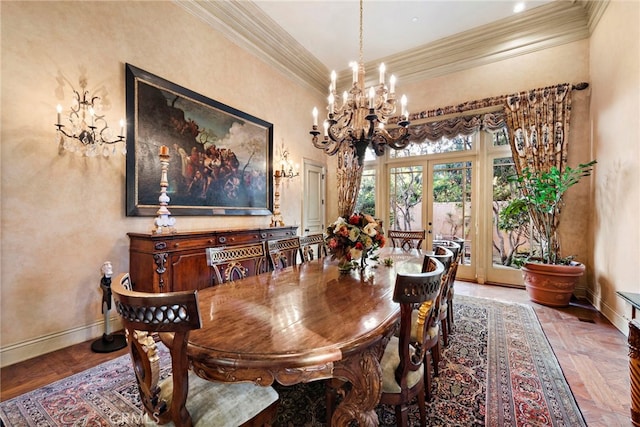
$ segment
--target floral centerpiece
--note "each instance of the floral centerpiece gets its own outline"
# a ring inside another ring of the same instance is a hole
[[[328,226],[325,241],[333,259],[338,259],[340,268],[344,270],[357,266],[356,260],[360,260],[360,268],[365,269],[367,258],[376,259],[378,255],[373,255],[374,251],[384,246],[386,241],[382,228],[378,222],[370,215],[358,213],[355,213],[347,217],[339,217],[335,222]]]

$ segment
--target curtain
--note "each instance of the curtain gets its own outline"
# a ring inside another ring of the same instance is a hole
[[[410,119],[416,120],[454,114],[461,114],[456,117],[409,126],[409,142],[426,143],[439,140],[443,137],[453,138],[459,135],[468,136],[480,130],[496,132],[507,126],[514,160],[518,175],[527,166],[536,170],[548,170],[553,164],[562,171],[566,165],[569,124],[571,105],[571,84],[560,84],[555,86],[526,91],[511,95],[507,95],[466,102],[461,104],[413,114]],[[338,211],[340,216],[347,216],[354,212],[361,182],[363,166],[358,164],[358,159],[354,148],[345,143],[337,152],[338,158],[337,176],[338,186]],[[503,110],[481,114],[471,114],[473,110],[503,106]],[[576,89],[585,89],[589,84],[583,83],[578,85]],[[397,122],[397,118],[393,118],[390,123]]]
[[[569,123],[571,107],[571,93],[572,87],[569,83],[522,92],[506,97],[504,111],[509,132],[509,139],[517,173],[520,174],[525,167],[538,171],[547,171],[554,165],[561,171],[565,168],[567,159],[567,143],[569,131]]]
[[[343,217],[350,216],[355,210],[357,200],[361,182],[362,174],[364,166],[359,164],[356,149],[348,144],[343,144],[338,151],[337,179],[338,185],[338,214]]]
[[[491,132],[495,132],[501,129],[505,126],[505,116],[502,111],[489,113],[455,117],[444,120],[409,126],[409,141],[415,143],[427,143],[437,141],[444,137],[451,139],[459,135],[468,136],[480,130],[485,130]]]

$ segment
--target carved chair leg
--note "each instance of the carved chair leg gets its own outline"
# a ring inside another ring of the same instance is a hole
[[[446,315],[441,321],[441,327],[443,343],[443,346],[447,347],[449,342],[448,336],[449,334],[449,326],[448,321]]]
[[[431,351],[427,351],[425,354],[424,369],[424,375],[425,389],[426,401],[431,403],[432,397],[433,377],[431,369],[432,362],[432,358]]]
[[[453,299],[451,299],[448,303],[447,311],[448,323],[450,330],[452,330],[454,325],[453,312]]]
[[[420,417],[420,425],[421,427],[425,427],[426,425],[426,408],[425,395],[423,392],[418,394],[418,401]]]
[[[395,408],[396,421],[396,425],[399,427],[407,427],[408,425],[408,414],[407,409],[408,409],[406,405],[396,405]]]
[[[437,343],[432,349],[432,359],[434,372],[434,376],[437,377],[439,376],[439,367],[440,361],[441,347],[439,339]]]

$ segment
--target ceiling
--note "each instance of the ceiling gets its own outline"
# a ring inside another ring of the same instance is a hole
[[[520,13],[512,12],[516,0],[365,0],[363,6],[363,57],[368,78],[376,78],[378,64],[384,61],[389,74],[393,73],[404,83],[432,77],[587,38],[606,7],[608,0],[526,0],[526,9]],[[173,0],[178,4],[225,35],[233,42],[245,48],[289,77],[322,93],[326,93],[330,70],[338,71],[338,88],[350,81],[349,61],[359,60],[359,2],[355,0],[231,0],[227,1],[213,0]]]
[[[363,56],[365,61],[372,61],[424,45],[449,36],[481,26],[513,15],[513,8],[517,1],[513,0],[488,1],[450,0],[412,1],[368,0],[363,2]],[[346,69],[350,61],[358,60],[359,50],[359,0],[325,1],[282,1],[254,0],[255,4],[329,69],[341,70]],[[539,6],[551,0],[526,2],[529,9]]]

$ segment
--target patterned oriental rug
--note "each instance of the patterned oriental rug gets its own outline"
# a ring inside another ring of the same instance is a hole
[[[455,296],[455,326],[448,346],[444,351],[440,375],[435,380],[434,399],[428,405],[428,425],[433,426],[487,426],[491,427],[514,426],[587,426],[533,310],[530,306],[462,296]],[[0,416],[3,426],[138,426],[141,408],[129,356],[125,355],[39,389],[0,403]],[[326,426],[324,383],[318,382],[287,387],[276,385],[281,401],[275,425],[281,427]],[[380,405],[376,409],[381,426],[396,426],[394,407]],[[419,426],[417,402],[410,407],[409,420],[411,426]]]

